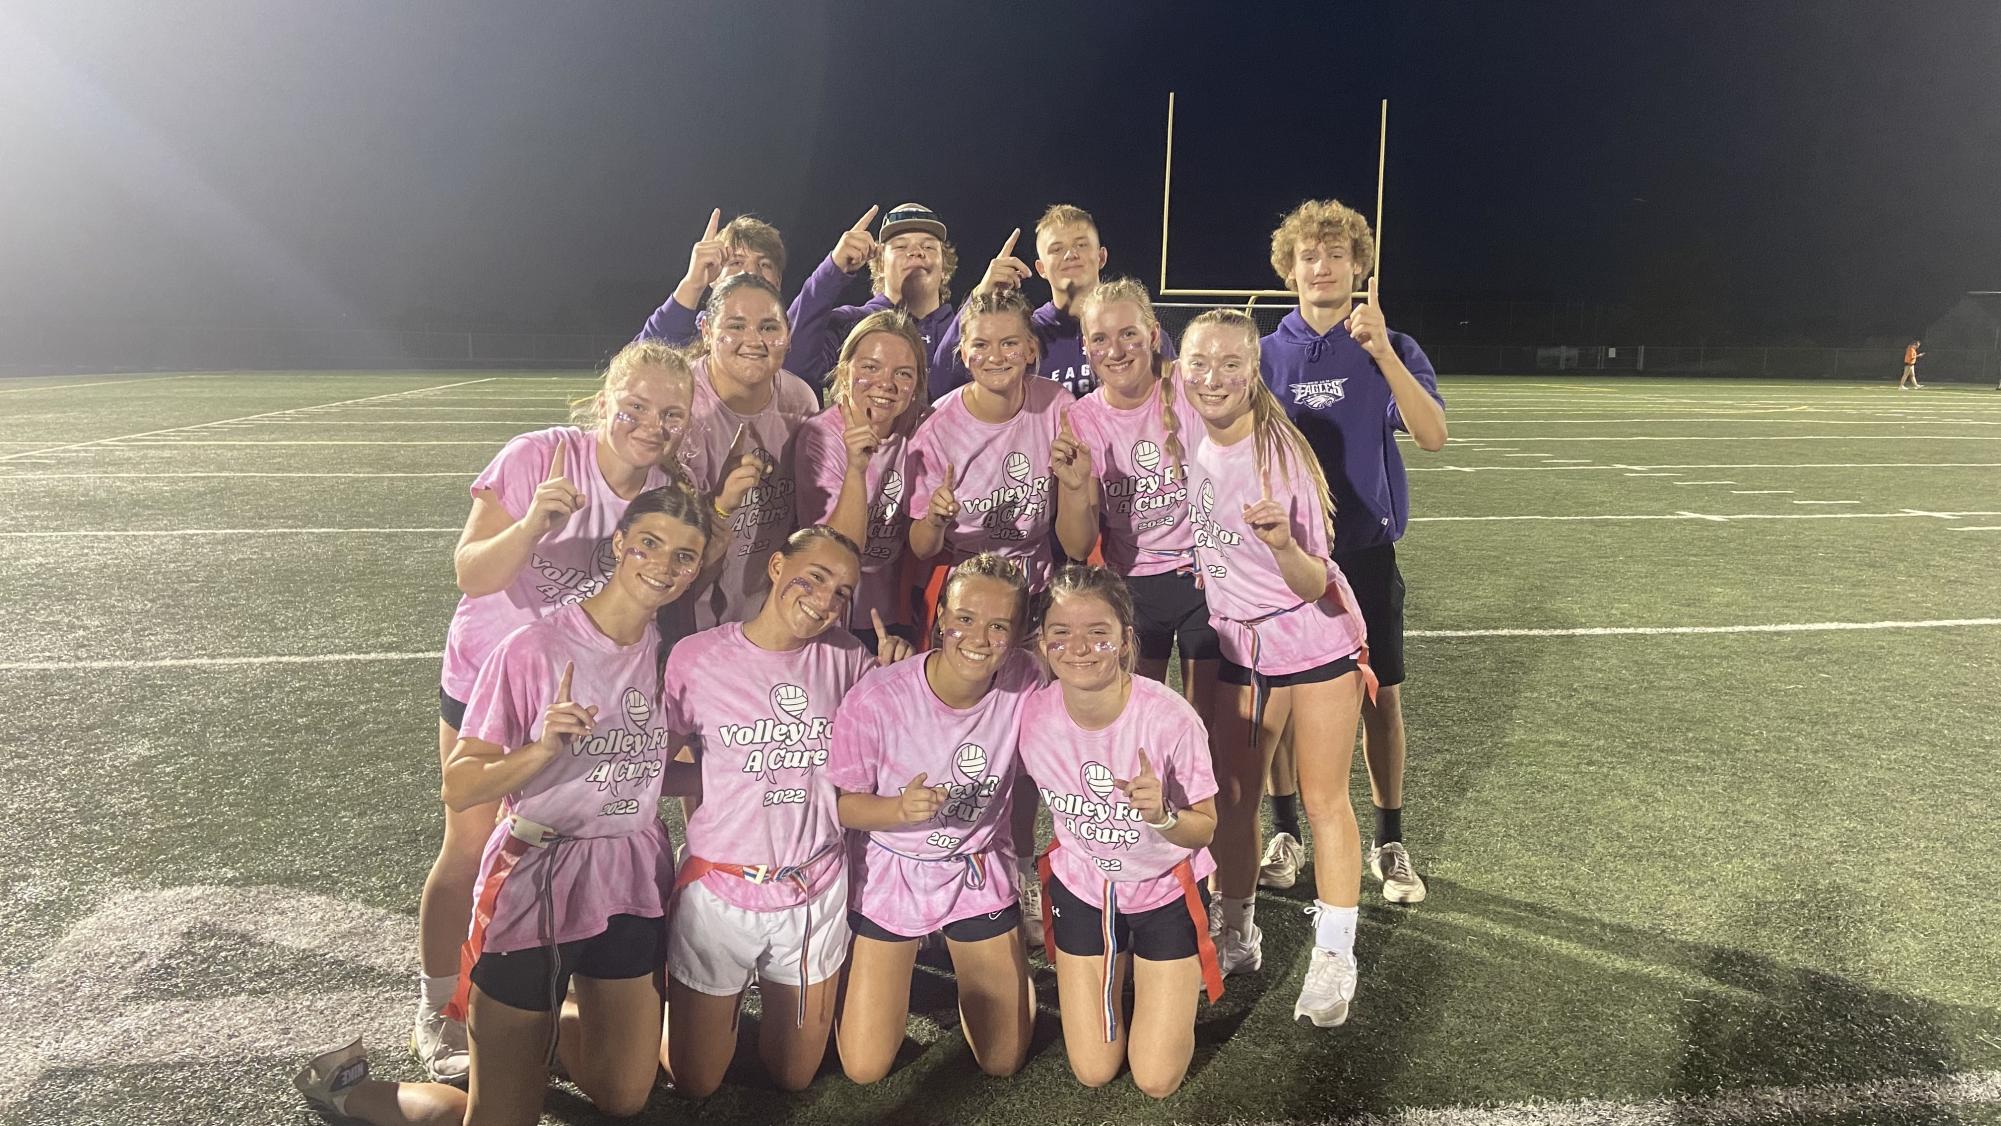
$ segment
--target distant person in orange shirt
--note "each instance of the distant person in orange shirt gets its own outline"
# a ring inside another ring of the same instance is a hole
[[[1925,353],[1919,352],[1920,340],[1914,339],[1906,348],[1904,356],[1904,364],[1899,384],[1899,390],[1921,388],[1922,384],[1918,382],[1915,372],[1915,363]]]

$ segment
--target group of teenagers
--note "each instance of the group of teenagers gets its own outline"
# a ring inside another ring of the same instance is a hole
[[[553,1068],[609,1115],[638,1113],[664,1065],[678,1092],[699,1099],[724,1081],[746,992],[759,991],[758,1055],[774,1086],[804,1089],[820,1069],[830,1035],[853,1082],[882,1080],[903,1046],[918,947],[941,940],[952,961],[963,1033],[979,1069],[1003,1077],[1024,1065],[1037,1009],[1026,949],[1043,944],[1054,967],[1066,1055],[1079,1082],[1100,1087],[1126,1069],[1148,1095],[1172,1094],[1189,1069],[1199,1004],[1263,962],[1256,887],[1292,885],[1305,860],[1299,805],[1311,826],[1314,944],[1294,1015],[1323,1028],[1343,1023],[1358,985],[1354,943],[1364,857],[1348,782],[1359,725],[1376,809],[1368,865],[1393,903],[1424,898],[1402,835],[1402,583],[1393,549],[1408,516],[1398,430],[1432,451],[1447,439],[1443,401],[1416,342],[1387,329],[1372,281],[1373,238],[1362,215],[1335,201],[1307,201],[1271,236],[1271,265],[1300,303],[1268,337],[1241,310],[1208,309],[1169,341],[1141,284],[1101,278],[1108,258],[1090,214],[1059,204],[1034,227],[1034,267],[1016,257],[1017,229],[960,305],[949,302],[956,254],[942,219],[918,203],[867,214],[842,235],[787,309],[779,297],[785,247],[768,223],[713,214],[679,286],[563,425],[513,438],[472,482],[439,694],[444,843],[420,899],[420,996],[412,1046],[433,1082],[371,1081],[360,1041],[310,1060],[296,1085],[324,1111],[377,1123],[534,1123]],[[687,840],[678,857],[659,814],[663,796],[682,802]],[[860,306],[838,303],[864,267],[875,294]],[[1052,299],[1031,308],[1023,289],[1039,274]],[[1267,789],[1277,832],[1261,842]]]

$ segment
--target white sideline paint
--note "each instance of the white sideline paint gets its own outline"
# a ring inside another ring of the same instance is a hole
[[[1564,1102],[1537,1102],[1479,1106],[1401,1109],[1387,1116],[1368,1114],[1333,1121],[1341,1126],[1707,1126],[1730,1123],[1801,1122],[1865,1115],[1869,1112],[1916,1112],[1963,1105],[1983,1105],[2001,1102],[2001,1071],[1990,1070],[1918,1077],[1903,1077],[1848,1084],[1752,1088],[1628,1103],[1593,1099]]]
[[[390,662],[412,660],[439,660],[444,655],[442,651],[422,652],[379,652],[191,658],[167,658],[144,660],[28,661],[0,663],[0,671],[127,670],[159,668],[222,668],[265,665],[293,665],[353,662]]]
[[[1733,489],[1731,493],[1739,495],[1771,495],[1792,494],[1794,490],[1775,489],[1767,490],[1751,490]]]
[[[1407,472],[1461,471],[1466,472],[1558,470],[1582,469],[1599,470],[1640,468],[1663,469],[1744,469],[1883,468],[2001,468],[2001,462],[1989,463],[1740,463],[1670,464],[1637,467],[1627,464],[1588,464],[1590,459],[1551,459],[1548,463],[1530,466],[1407,466]],[[1565,462],[1586,463],[1582,464],[1560,464]]]
[[[1629,477],[1667,477],[1678,476],[1678,473],[1670,472],[1655,472],[1635,471],[1622,474]]]
[[[379,527],[357,528],[309,527],[266,527],[262,528],[214,528],[192,529],[118,530],[96,529],[11,531],[0,531],[0,537],[17,538],[138,537],[288,534],[458,534],[463,528],[433,527]]]
[[[440,446],[467,445],[491,448],[497,445],[493,439],[483,440],[197,440],[175,441],[121,441],[118,446],[127,448],[217,446],[343,446],[366,445],[415,446]]]
[[[1695,436],[1522,436],[1486,437],[1488,441],[1571,442],[1615,442],[1638,441],[1679,442],[1686,441],[1904,441],[1918,440],[1941,441],[2001,441],[2001,435],[1848,435]],[[1408,436],[1399,434],[1397,440],[1401,442],[1413,441]],[[1497,450],[1503,447],[1488,447]]]
[[[412,989],[326,990],[324,983],[301,981],[280,992],[158,1001],[133,999],[129,994],[157,967],[173,965],[182,939],[195,929],[220,929],[286,950],[353,962],[408,981],[415,973],[416,919],[285,888],[193,886],[127,893],[111,899],[73,927],[26,971],[0,979],[0,1023],[29,1032],[0,1054],[0,1112],[21,1100],[45,1071],[63,1068],[95,1068],[223,1062],[269,1057],[289,1067],[318,1051],[361,1035],[380,1050],[392,1051],[407,1033]],[[274,1071],[273,1085],[284,1087],[282,1074]]]
[[[1860,504],[1859,500],[1795,500],[1791,502],[1797,505],[1837,505]]]
[[[421,478],[438,477],[471,478],[477,475],[471,472],[296,472],[211,471],[203,472],[119,473],[33,473],[0,474],[0,480],[65,480],[115,478],[224,478],[239,477],[262,478]],[[15,464],[56,464],[52,462],[32,462],[22,461]]]
[[[1983,426],[2001,425],[2001,421],[1954,418],[1926,418],[1853,420],[1828,418],[1729,418],[1717,417],[1695,418],[1559,418],[1537,419],[1464,419],[1455,416],[1451,420],[1452,425],[1561,424],[1653,424],[1669,423],[1744,424],[1794,423],[1820,425],[1875,426],[1902,426],[1944,423]]]
[[[1730,485],[1737,482],[1722,480],[1714,480],[1712,481],[1677,481],[1669,483],[1677,486],[1724,485]]]
[[[1682,510],[1671,514],[1503,515],[1417,516],[1408,518],[1412,523],[1431,522],[1474,523],[1481,522],[1523,522],[1651,521],[1689,519],[1723,522],[1758,520],[1868,519],[1932,518],[1954,520],[1970,516],[2001,516],[2000,511],[1937,512],[1908,510],[1882,513],[1836,512],[1708,514]],[[1860,503],[1856,502],[1793,502],[1798,503]]]
[[[1877,630],[1955,628],[2001,626],[2001,618],[1968,618],[1903,621],[1795,623],[1710,626],[1662,626],[1598,627],[1547,629],[1533,628],[1506,628],[1455,630],[1409,630],[1405,636],[1428,638],[1543,637],[1644,636],[1671,635],[1870,631]]]
[[[312,408],[292,408],[124,435],[56,445],[17,454],[0,454],[0,462],[33,455],[124,442],[131,439],[175,435],[205,427],[272,417]],[[489,382],[493,376],[476,379],[334,402],[316,405],[320,407],[340,406],[406,396],[426,391]]]
[[[1954,531],[2001,531],[2001,525],[1961,525],[1948,529]]]

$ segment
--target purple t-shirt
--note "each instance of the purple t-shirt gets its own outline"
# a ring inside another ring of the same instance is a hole
[[[850,609],[849,628],[872,629],[871,609],[881,614],[886,625],[906,624],[910,615],[909,600],[900,596],[896,586],[906,548],[909,517],[904,511],[910,440],[899,433],[883,440],[871,457],[863,480],[867,499],[867,534],[862,553],[862,576]],[[837,506],[849,459],[843,436],[847,425],[843,408],[836,406],[804,422],[794,438],[794,472],[797,485],[797,512],[800,524],[827,523]]]
[[[1394,434],[1406,428],[1386,378],[1365,350],[1338,325],[1325,334],[1315,334],[1295,308],[1260,345],[1262,377],[1320,457],[1336,507],[1336,547],[1343,554],[1394,542],[1404,534],[1408,518],[1408,491],[1405,467]],[[1398,356],[1431,397],[1443,406],[1432,363],[1411,337],[1392,330],[1389,337]]]
[[[1075,396],[1081,397],[1099,386],[1083,349],[1081,323],[1077,318],[1057,309],[1053,302],[1046,302],[1030,314],[1031,325],[1041,347],[1038,373],[1061,384]],[[958,357],[959,329],[954,319],[934,349],[929,384],[933,402],[971,379]],[[1169,359],[1176,357],[1172,340],[1163,336],[1161,352]]]
[[[1191,447],[1189,486],[1195,557],[1209,610],[1223,656],[1231,662],[1267,675],[1282,675],[1309,670],[1357,652],[1366,639],[1366,628],[1351,588],[1337,566],[1329,562],[1327,592],[1317,600],[1303,602],[1285,581],[1272,549],[1254,535],[1242,518],[1242,509],[1261,500],[1261,483],[1254,452],[1256,439],[1248,437],[1227,447],[1206,440]],[[1328,559],[1327,531],[1318,490],[1306,468],[1289,459],[1269,471],[1272,498],[1289,512],[1292,537],[1309,555]]]
[[[933,492],[942,484],[947,464],[955,468],[954,491],[960,505],[959,515],[945,534],[946,562],[953,563],[988,550],[1021,562],[1027,569],[1033,590],[1046,585],[1051,566],[1049,539],[1053,523],[1056,485],[1050,469],[1050,449],[1059,428],[1061,411],[1072,402],[1071,394],[1052,381],[1025,375],[1024,404],[1010,421],[993,425],[974,417],[965,402],[966,388],[947,395],[913,436],[906,511],[913,520],[927,518]]]
[[[840,295],[856,276],[842,271],[829,255],[811,274],[790,307],[791,342],[787,358],[788,365],[814,387],[826,388],[841,347],[856,323],[871,313],[895,307],[887,294],[877,293],[861,305],[837,305]],[[955,318],[955,307],[943,302],[928,315],[916,321],[928,357]]]
[[[838,627],[794,651],[764,650],[745,637],[740,624],[730,623],[684,638],[673,647],[663,672],[663,721],[674,736],[695,746],[702,772],[702,802],[687,827],[688,854],[711,862],[782,867],[815,861],[806,873],[807,894],[790,880],[754,884],[728,873],[709,873],[702,884],[726,902],[750,911],[774,911],[796,906],[828,889],[846,863],[832,785],[826,772],[833,719],[842,700],[875,662],[859,641]]]
[[[659,709],[658,633],[650,622],[639,642],[621,647],[598,629],[581,606],[570,604],[507,635],[482,666],[469,697],[462,735],[514,751],[541,736],[543,712],[553,700],[565,664],[574,665],[570,697],[578,704],[597,707],[595,731],[580,738],[502,802],[503,808],[574,839],[527,850],[501,888],[483,948],[500,953],[583,939],[602,932],[613,914],[661,917],[674,881],[669,840],[657,816],[670,735]],[[509,831],[503,821],[488,840],[481,862],[481,886],[489,879]],[[546,864],[554,913],[550,936],[544,936],[537,902]]]
[[[1082,398],[1069,413],[1073,431],[1090,452],[1100,485],[1101,550],[1106,566],[1125,576],[1144,576],[1168,573],[1192,564],[1193,533],[1188,518],[1187,466],[1173,460],[1161,403],[1162,384],[1157,380],[1143,405],[1124,410],[1111,406],[1102,387]],[[1173,406],[1184,457],[1204,432],[1202,422],[1177,392]]]
[[[1041,678],[1034,658],[1020,649],[1005,655],[988,694],[964,711],[946,706],[931,690],[925,672],[928,656],[911,657],[874,674],[848,695],[835,719],[826,777],[840,791],[895,797],[921,771],[928,786],[949,785],[949,798],[936,818],[916,827],[867,833],[851,877],[851,902],[869,919],[899,935],[922,936],[956,920],[1002,910],[1017,900],[1012,881],[1014,852],[1007,816],[1023,705]]]
[[[777,372],[771,401],[755,415],[740,415],[724,404],[710,382],[706,357],[695,362],[691,431],[683,441],[682,456],[690,481],[711,498],[735,465],[728,456],[739,427],[747,427],[747,444],[766,451],[776,466],[763,483],[750,489],[730,519],[731,541],[715,582],[690,594],[695,628],[706,629],[723,622],[747,620],[761,608],[769,584],[766,563],[771,553],[799,526],[795,509],[795,479],[792,465],[793,435],[806,419],[819,412],[819,401],[812,389],[790,371]]]
[[[1068,715],[1061,682],[1053,682],[1032,694],[1024,710],[1021,760],[1051,813],[1058,848],[1051,858],[1053,873],[1064,886],[1088,902],[1096,902],[1106,882],[1116,883],[1118,907],[1121,914],[1139,913],[1180,899],[1184,892],[1171,872],[1181,861],[1190,860],[1195,881],[1203,879],[1216,869],[1207,849],[1189,850],[1165,840],[1127,801],[1115,782],[1137,777],[1141,750],[1162,782],[1163,796],[1178,810],[1214,796],[1217,792],[1206,731],[1197,713],[1177,692],[1158,682],[1135,675],[1125,709],[1111,725],[1099,731],[1087,731]]]
[[[568,425],[527,433],[512,439],[472,482],[473,495],[491,489],[499,506],[515,521],[527,513],[537,487],[545,480],[556,445],[564,446],[565,476],[585,497],[585,505],[535,544],[528,562],[501,591],[476,597],[462,594],[449,627],[440,685],[455,700],[466,701],[481,666],[503,637],[563,605],[579,602],[601,588],[611,572],[610,540],[628,505],[603,478],[596,459],[596,434]],[[646,490],[667,483],[665,471],[656,468],[645,479]]]

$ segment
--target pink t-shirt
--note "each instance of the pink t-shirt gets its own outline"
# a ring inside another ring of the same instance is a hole
[[[1355,653],[1366,640],[1366,628],[1350,585],[1335,564],[1327,563],[1328,585],[1322,598],[1304,603],[1286,583],[1271,549],[1251,532],[1242,517],[1243,507],[1261,500],[1261,486],[1252,437],[1225,447],[1206,440],[1191,446],[1189,485],[1195,556],[1214,628],[1226,660],[1267,675],[1283,675],[1312,669]],[[1272,498],[1290,511],[1292,536],[1312,556],[1328,559],[1328,538],[1322,503],[1310,474],[1293,459],[1270,467]]]
[[[614,567],[609,542],[629,502],[618,496],[604,479],[596,461],[596,433],[566,426],[525,433],[508,442],[471,484],[473,495],[489,489],[510,518],[518,520],[528,512],[536,489],[547,477],[550,461],[559,442],[564,448],[565,476],[585,497],[585,505],[534,545],[528,562],[501,591],[477,597],[461,595],[448,631],[440,686],[454,699],[466,701],[481,666],[498,643],[511,632],[550,613],[556,607],[581,601],[601,588]],[[649,471],[644,488],[651,489],[668,483],[665,471]]]
[[[851,607],[850,626],[857,629],[872,628],[871,609],[880,613],[886,625],[908,624],[910,601],[896,590],[901,560],[906,550],[909,518],[904,511],[910,439],[898,433],[884,439],[870,458],[863,482],[868,499],[867,537],[863,547],[861,580]],[[794,469],[797,485],[797,510],[800,524],[828,523],[838,503],[849,459],[843,438],[847,424],[842,407],[833,407],[803,423],[795,438]]]
[[[1143,405],[1128,410],[1111,406],[1102,386],[1079,401],[1070,413],[1072,428],[1080,442],[1089,448],[1100,484],[1101,553],[1107,566],[1126,577],[1168,573],[1192,564],[1193,535],[1188,520],[1187,466],[1173,460],[1161,409],[1161,385],[1157,380]],[[1184,460],[1202,431],[1202,422],[1176,394],[1175,403]]]
[[[608,919],[615,914],[661,917],[674,880],[669,840],[657,816],[670,735],[659,711],[658,633],[650,622],[639,642],[621,647],[600,631],[580,605],[565,605],[503,639],[481,669],[469,697],[462,735],[514,751],[540,737],[543,712],[552,701],[565,664],[574,664],[571,699],[597,709],[596,727],[503,801],[503,808],[574,839],[528,849],[502,885],[483,948],[503,952],[583,939],[602,932]],[[546,865],[555,912],[552,937],[542,935],[537,900]],[[481,865],[482,890],[508,834],[504,821],[487,841]]]
[[[1115,781],[1133,779],[1140,772],[1139,753],[1144,750],[1172,807],[1180,810],[1217,793],[1206,731],[1197,713],[1178,693],[1158,682],[1135,675],[1125,709],[1110,727],[1088,732],[1068,715],[1061,682],[1052,682],[1032,694],[1023,713],[1022,766],[1034,780],[1050,812],[1059,845],[1051,859],[1053,873],[1072,893],[1094,902],[1105,880],[1116,882],[1119,912],[1138,913],[1182,898],[1183,890],[1171,872],[1181,861],[1188,860],[1198,881],[1216,868],[1207,849],[1189,850],[1165,840],[1127,801]]]
[[[1041,679],[1036,661],[1023,650],[1012,650],[1004,657],[989,693],[969,709],[947,707],[930,688],[925,672],[928,656],[911,657],[872,676],[848,696],[835,720],[827,777],[839,791],[897,797],[916,774],[925,772],[927,786],[949,785],[949,800],[935,819],[917,827],[868,833],[851,878],[851,903],[865,916],[894,933],[921,937],[953,921],[1002,910],[1017,901],[1008,807],[1014,777],[1022,706]]]
[[[732,538],[715,583],[689,595],[695,629],[707,629],[724,622],[748,620],[761,608],[769,585],[765,566],[770,554],[799,526],[794,505],[795,480],[791,462],[793,436],[804,420],[819,412],[819,401],[810,387],[795,375],[781,370],[774,378],[773,396],[765,409],[753,415],[739,415],[724,404],[710,382],[706,357],[695,361],[691,428],[683,443],[682,457],[692,483],[711,498],[736,464],[728,456],[740,425],[748,428],[746,443],[766,452],[776,466],[763,483],[750,489],[731,519]]]
[[[948,393],[913,437],[906,511],[914,519],[926,518],[934,490],[943,482],[947,463],[955,469],[954,492],[960,504],[959,516],[945,536],[949,564],[988,550],[1018,560],[1027,568],[1032,588],[1039,589],[1047,583],[1051,562],[1049,538],[1053,523],[1056,485],[1050,471],[1050,448],[1059,427],[1061,410],[1075,400],[1070,392],[1052,380],[1027,375],[1024,405],[1011,420],[996,425],[975,419],[964,401],[971,384]]]
[[[663,714],[670,732],[694,744],[702,769],[702,801],[687,828],[688,854],[715,863],[785,867],[815,861],[805,873],[806,894],[792,880],[755,884],[730,874],[710,873],[702,883],[722,900],[745,910],[772,911],[793,907],[828,889],[846,861],[832,786],[826,775],[831,728],[837,707],[874,661],[854,636],[836,627],[794,652],[770,652],[745,639],[741,624],[728,623],[683,639],[674,646],[664,670]]]

